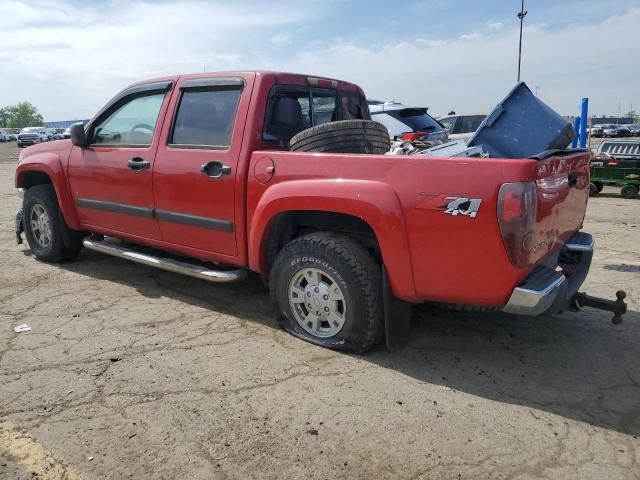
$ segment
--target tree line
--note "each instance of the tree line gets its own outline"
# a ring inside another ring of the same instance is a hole
[[[19,129],[31,126],[40,126],[44,125],[43,117],[35,106],[28,102],[21,102],[16,105],[11,106],[7,106],[0,108],[0,128],[12,128]]]

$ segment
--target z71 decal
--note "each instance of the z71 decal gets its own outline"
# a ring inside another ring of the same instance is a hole
[[[416,204],[416,209],[435,210],[439,210],[445,213],[454,216],[460,215],[475,218],[479,211],[482,199],[447,195],[443,195],[424,193],[419,194],[424,197],[431,197],[427,200]]]

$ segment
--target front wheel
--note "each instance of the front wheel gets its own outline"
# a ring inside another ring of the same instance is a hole
[[[79,239],[80,232],[71,231],[64,223],[63,217],[60,213],[55,190],[51,184],[44,184],[31,187],[25,191],[23,206],[23,227],[30,248],[37,258],[51,262],[56,262],[75,258],[82,248]],[[66,246],[64,241],[65,235],[71,239]]]
[[[295,239],[284,247],[275,258],[270,277],[270,287],[272,300],[276,306],[281,327],[296,336],[312,343],[334,349],[360,353],[370,349],[382,340],[384,333],[381,273],[381,267],[364,247],[348,237],[324,233],[314,233]]]

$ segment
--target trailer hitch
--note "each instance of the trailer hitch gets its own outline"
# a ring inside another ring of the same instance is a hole
[[[574,303],[579,310],[586,306],[606,311],[613,312],[612,323],[616,325],[622,323],[623,320],[622,315],[626,313],[627,309],[627,305],[624,301],[626,294],[624,291],[620,290],[616,292],[616,300],[609,300],[588,295],[586,293],[582,292],[577,293],[574,298]]]

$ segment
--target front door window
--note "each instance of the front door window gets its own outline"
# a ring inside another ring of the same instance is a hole
[[[94,126],[92,144],[110,146],[147,146],[151,145],[159,113],[166,93],[154,93],[146,95],[135,97],[120,106]]]

